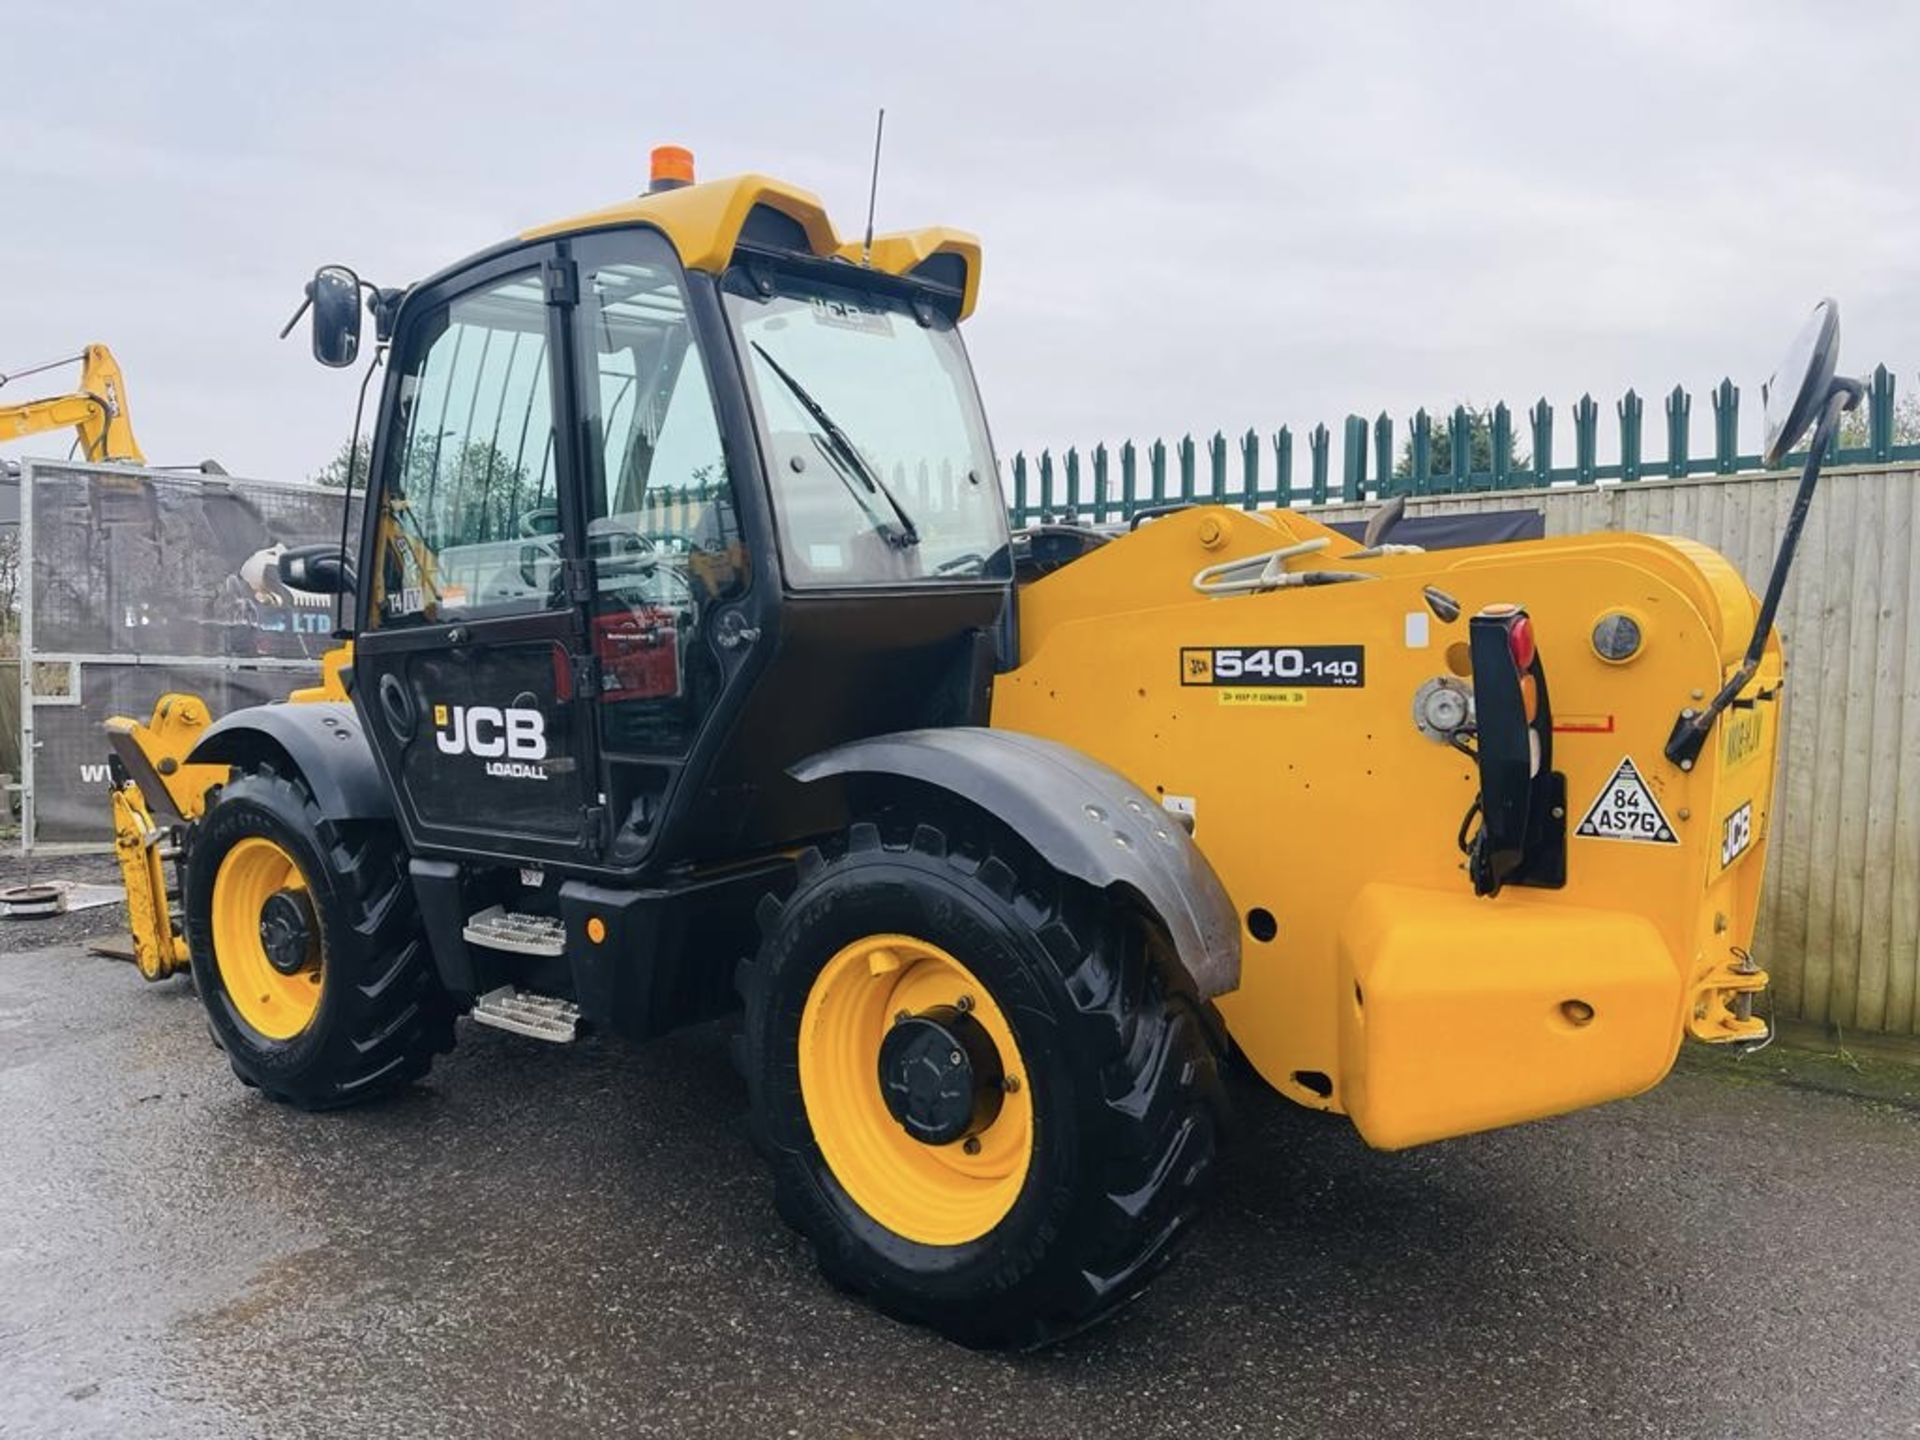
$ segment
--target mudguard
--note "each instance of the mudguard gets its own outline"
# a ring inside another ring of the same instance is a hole
[[[1102,890],[1119,883],[1134,891],[1165,926],[1185,970],[1201,996],[1208,999],[1236,988],[1240,978],[1240,922],[1224,886],[1182,825],[1122,775],[1064,744],[1009,730],[957,727],[902,732],[841,745],[800,762],[789,772],[801,782],[861,774],[894,776],[936,786],[987,812],[1013,830],[1058,869]]]
[[[187,757],[189,763],[247,764],[282,753],[301,773],[322,812],[330,819],[389,819],[394,813],[391,800],[379,773],[373,752],[352,704],[340,702],[258,705],[231,713],[213,724]]]

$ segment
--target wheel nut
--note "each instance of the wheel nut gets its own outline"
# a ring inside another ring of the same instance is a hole
[[[959,1050],[955,1050],[950,1053],[950,1063],[956,1066],[962,1064],[965,1058],[963,1054]]]
[[[974,1007],[974,1000],[970,995],[962,994],[955,1002],[957,1009],[963,1013],[969,1013]]]
[[[970,1156],[979,1155],[981,1148],[981,1142],[978,1137],[968,1137],[963,1144],[963,1151]]]
[[[904,1009],[896,1012],[893,1018],[895,1024],[905,1023],[910,1017],[910,1012]]]
[[[1003,1093],[1012,1093],[1020,1090],[1020,1082],[1017,1076],[1009,1075],[1004,1078],[1002,1084]]]

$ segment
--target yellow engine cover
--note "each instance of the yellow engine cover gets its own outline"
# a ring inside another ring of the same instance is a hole
[[[1690,772],[1665,760],[1664,743],[1679,713],[1717,691],[1749,641],[1755,598],[1721,556],[1689,542],[1621,534],[1353,559],[1354,543],[1297,514],[1204,507],[1155,520],[1021,590],[1021,664],[996,680],[993,723],[1062,740],[1104,761],[1194,820],[1194,836],[1243,915],[1241,986],[1218,1002],[1236,1043],[1267,1080],[1300,1104],[1348,1112],[1372,1144],[1401,1145],[1554,1113],[1645,1089],[1667,1070],[1683,1032],[1718,1041],[1765,1033],[1744,1002],[1766,979],[1749,958],[1768,828],[1781,670],[1776,646]],[[1468,684],[1467,620],[1483,606],[1520,603],[1533,618],[1553,715],[1552,768],[1566,777],[1566,883],[1559,889],[1508,887],[1488,900],[1474,897],[1457,839],[1479,784],[1474,759],[1415,725],[1415,699],[1429,683]],[[1199,593],[1194,577],[1209,567],[1317,539],[1324,548],[1283,561],[1285,571],[1344,570],[1378,578],[1225,596]],[[1592,639],[1597,620],[1618,613],[1633,619],[1644,638],[1625,662],[1604,659]],[[1660,817],[1642,833],[1622,833],[1613,792],[1633,789]],[[1430,586],[1460,606],[1451,623],[1423,594]]]

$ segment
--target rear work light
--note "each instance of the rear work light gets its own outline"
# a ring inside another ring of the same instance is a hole
[[[1461,840],[1476,893],[1491,897],[1506,883],[1557,888],[1565,882],[1565,779],[1552,770],[1552,722],[1548,689],[1530,617],[1519,605],[1485,606],[1468,624],[1476,722],[1475,751],[1480,783],[1478,796],[1462,827]]]

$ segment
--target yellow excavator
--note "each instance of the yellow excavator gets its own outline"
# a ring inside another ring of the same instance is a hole
[[[148,722],[110,721],[123,856],[149,975],[188,965],[226,1061],[262,1097],[310,1110],[348,1107],[417,1081],[456,1040],[455,1017],[557,1044],[590,1026],[638,1040],[739,1007],[737,1055],[778,1208],[840,1285],[972,1346],[1034,1345],[1091,1323],[1139,1291],[1179,1248],[1215,1164],[1227,1049],[1294,1103],[1347,1115],[1367,1143],[1392,1149],[1580,1109],[1657,1084],[1683,1042],[1763,1038],[1752,936],[1768,834],[1784,660],[1772,622],[1825,450],[1862,387],[1835,372],[1838,314],[1823,302],[1767,389],[1768,464],[1812,439],[1765,595],[1701,544],[1614,533],[1422,554],[1375,531],[1358,545],[1301,513],[1195,505],[1044,560],[1012,534],[961,330],[979,295],[980,244],[945,226],[844,241],[812,194],[759,174],[695,185],[685,151],[661,150],[646,195],[528,232],[398,291],[329,265],[308,286],[316,359],[350,365],[370,310],[383,374],[359,542],[286,551],[279,572],[296,589],[348,597],[352,634],[311,691],[214,719],[197,697],[168,696]]]
[[[10,373],[0,373],[0,386],[76,362],[82,366],[79,387],[68,393],[0,406],[0,445],[40,433],[67,428],[75,429],[79,453],[89,462],[146,463],[134,436],[122,369],[111,351],[105,344],[91,343],[78,355],[66,357]]]

